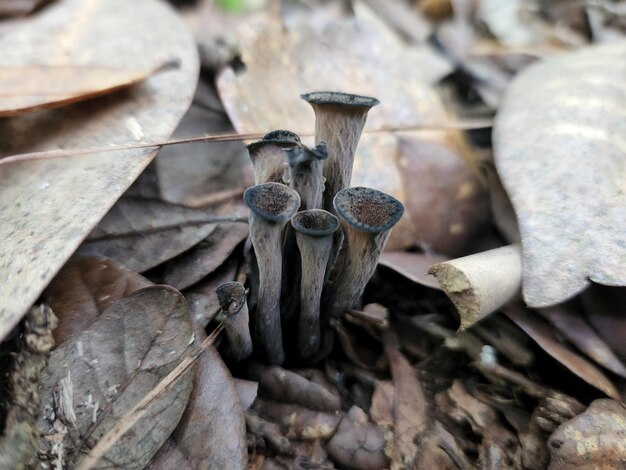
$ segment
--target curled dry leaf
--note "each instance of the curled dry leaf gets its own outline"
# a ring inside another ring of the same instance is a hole
[[[548,445],[551,455],[549,470],[566,470],[619,469],[623,468],[626,457],[626,412],[624,405],[617,401],[606,399],[593,401],[586,411],[560,426],[549,438]]]
[[[44,293],[44,297],[57,316],[59,323],[53,333],[57,347],[70,336],[81,332],[88,327],[108,308],[115,302],[140,289],[152,285],[150,281],[112,260],[98,257],[85,257],[72,260],[66,264],[52,281]]]
[[[450,71],[449,65],[425,46],[408,46],[366,6],[358,2],[354,6],[355,18],[326,21],[324,26],[316,30],[311,24],[310,16],[301,22],[284,26],[265,16],[259,27],[247,28],[242,34],[241,57],[246,69],[237,73],[228,67],[218,76],[217,87],[227,112],[239,132],[256,132],[260,130],[287,129],[312,135],[314,128],[314,115],[307,104],[298,98],[301,93],[327,89],[377,97],[382,104],[369,113],[365,130],[429,125],[440,126],[449,120],[441,98],[431,85]],[[462,172],[446,172],[441,163],[437,168],[448,177],[455,176],[453,181],[443,183],[449,191],[439,193],[452,198],[441,205],[441,214],[449,223],[443,225],[447,235],[451,224],[458,224],[456,206],[470,211],[475,217],[463,221],[463,227],[453,226],[453,241],[465,241],[486,218],[488,204],[484,192],[459,155],[465,154],[457,131],[431,131],[423,137],[421,133],[403,132],[403,136],[433,143],[431,147],[446,155],[446,164],[462,168]],[[398,160],[398,136],[394,133],[366,133],[360,138],[352,176],[352,186],[365,186],[381,190],[405,202],[418,188],[402,178],[403,167]],[[405,216],[394,229],[388,245],[389,249],[402,249],[424,241],[434,245],[438,241],[428,225],[414,224]],[[276,83],[281,83],[281,94],[274,93]],[[413,216],[425,206],[415,204]],[[298,70],[297,74],[285,74],[285,70]],[[447,210],[453,207],[452,218],[448,218]],[[419,213],[420,219],[428,217],[425,213]],[[432,213],[432,206],[428,205],[428,214]],[[467,179],[470,183],[460,188]]]
[[[259,363],[252,363],[248,369],[248,377],[258,382],[261,395],[277,401],[296,404],[319,411],[340,411],[340,399],[321,385],[310,380],[295,372],[290,371],[277,366],[266,366]]]
[[[85,255],[98,255],[114,259],[122,263],[130,269],[142,272],[170,259],[192,247],[212,233],[217,228],[217,222],[225,220],[203,210],[190,208],[153,199],[122,197],[92,232],[89,238],[79,249],[79,253]]]
[[[164,282],[179,289],[185,289],[194,284],[220,267],[236,248],[249,234],[249,226],[244,223],[228,223],[216,225],[214,231],[206,238],[191,249],[168,262],[166,268]]]
[[[518,219],[523,249],[523,288],[525,302],[532,307],[544,307],[559,303],[582,291],[592,281],[605,285],[620,286],[626,285],[624,233],[626,229],[626,195],[623,190],[626,167],[623,163],[626,143],[623,139],[626,96],[623,91],[626,81],[626,45],[620,44],[592,47],[551,59],[530,67],[516,78],[509,88],[497,116],[494,131],[494,148],[497,170],[514,207]]]
[[[552,328],[538,316],[518,305],[512,304],[503,309],[507,316],[523,330],[543,349],[572,372],[586,382],[600,390],[612,398],[619,399],[619,393],[609,378],[596,366],[567,345],[559,341]]]
[[[195,365],[194,386],[186,409],[178,425],[170,437],[151,462],[150,468],[167,470],[176,469],[245,468],[247,464],[246,433],[244,414],[235,383],[217,351],[211,346],[200,357]],[[196,330],[202,334],[204,330]]]
[[[93,65],[26,65],[3,67],[0,71],[0,88],[10,90],[10,94],[3,94],[0,98],[0,117],[15,116],[38,109],[59,107],[105,94],[136,84],[154,73],[157,69],[141,69],[130,66],[126,68],[121,68]]]
[[[386,251],[382,254],[379,260],[379,264],[387,267],[397,272],[413,282],[430,288],[439,289],[439,284],[434,276],[427,273],[428,270],[432,265],[443,262],[449,259],[440,255],[425,253],[395,252]]]
[[[40,14],[23,20],[20,26],[0,38],[0,61],[5,67],[38,64],[104,65],[115,67],[149,68],[168,61],[178,60],[178,67],[158,72],[131,89],[55,110],[47,110],[23,116],[3,119],[0,125],[0,155],[63,148],[85,148],[141,141],[157,141],[168,137],[190,103],[197,78],[198,62],[193,40],[182,23],[165,3],[150,0],[91,2],[76,0],[59,0]],[[155,150],[138,149],[87,155],[65,159],[35,160],[0,166],[0,259],[0,277],[6,281],[0,284],[0,340],[14,326],[89,232],[151,160]]]
[[[194,335],[185,300],[180,293],[169,287],[155,286],[142,289],[114,303],[86,330],[68,339],[52,353],[47,370],[42,378],[41,387],[42,401],[47,411],[38,423],[42,437],[57,433],[52,415],[54,391],[62,379],[70,378],[74,398],[65,405],[74,411],[76,426],[68,427],[62,443],[65,450],[67,461],[75,463],[81,458],[81,449],[90,448],[117,423],[125,419],[126,413],[168,374],[192,349]],[[122,438],[110,447],[101,462],[127,468],[143,468],[166,440],[176,426],[185,408],[192,386],[192,374],[187,372],[147,407],[147,411]],[[54,456],[54,450],[49,448],[50,440],[40,440],[40,448]]]

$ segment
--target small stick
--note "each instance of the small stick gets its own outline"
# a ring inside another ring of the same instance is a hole
[[[510,245],[432,265],[428,272],[436,277],[441,287],[455,305],[459,313],[461,322],[460,330],[463,330],[495,311],[521,294],[522,278],[522,267],[521,250],[519,245]]]

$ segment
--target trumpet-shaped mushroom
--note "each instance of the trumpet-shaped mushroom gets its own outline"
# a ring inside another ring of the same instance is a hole
[[[255,337],[262,351],[270,362],[274,364],[281,364],[284,359],[282,340],[280,306],[282,267],[282,233],[287,221],[295,214],[301,203],[299,194],[283,184],[275,183],[266,183],[248,188],[244,193],[244,200],[250,209],[249,215],[250,235],[259,268],[259,285],[258,298],[255,316]]]
[[[338,273],[332,285],[330,297],[332,304],[327,307],[331,317],[337,317],[357,302],[376,267],[378,259],[389,237],[392,227],[398,222],[404,211],[403,205],[396,199],[384,193],[370,188],[360,187],[342,189],[334,198],[334,206],[337,214],[341,221],[345,234],[342,262]]]
[[[301,205],[300,210],[318,209],[322,207],[322,203],[324,188],[323,165],[328,156],[326,144],[322,142],[314,150],[303,146],[290,149],[286,151],[289,168],[289,183],[291,188],[298,192],[301,198]]]
[[[333,199],[340,190],[350,185],[354,157],[355,151],[365,123],[369,109],[380,102],[375,98],[344,93],[323,91],[324,92],[314,92],[301,95],[304,100],[311,104],[315,113],[315,139],[316,145],[323,141],[327,143],[328,151],[328,159],[324,167],[324,176],[326,180],[326,189],[324,193],[323,208],[334,213]]]
[[[281,182],[283,177],[285,167],[284,156],[284,150],[300,146],[301,144],[300,139],[295,133],[284,130],[277,130],[269,133],[264,136],[262,140],[249,144],[247,147],[254,169],[255,179],[255,185],[271,182]]]
[[[326,272],[333,246],[333,235],[339,227],[339,219],[325,210],[313,209],[297,213],[291,220],[291,224],[296,231],[296,239],[301,258],[300,311],[298,334],[298,344],[301,356],[306,357],[314,353],[319,349],[320,341],[320,301]]]
[[[246,294],[244,286],[240,283],[236,282],[226,282],[216,288],[216,292],[220,305],[220,311],[217,317],[223,324],[229,341],[229,345],[226,353],[236,360],[241,360],[250,355],[253,348],[249,327],[249,314],[246,299]]]

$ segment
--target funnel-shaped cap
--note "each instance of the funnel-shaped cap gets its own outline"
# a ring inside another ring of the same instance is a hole
[[[246,292],[244,286],[238,282],[226,282],[216,288],[216,292],[221,310],[231,315],[239,312],[246,301]]]
[[[333,205],[338,215],[354,228],[362,232],[375,233],[380,233],[390,230],[398,221],[401,217],[404,211],[404,207],[402,203],[390,195],[374,189],[362,187],[352,187],[343,189],[337,193],[333,201]]]
[[[292,148],[301,145],[301,141],[298,135],[293,132],[285,130],[276,130],[266,134],[261,140],[252,143],[247,146],[247,148],[251,155],[255,153],[256,150],[267,145],[274,145],[283,148]]]
[[[254,214],[267,221],[272,222],[283,222],[291,218],[296,212],[300,206],[301,200],[297,192],[282,184],[278,183],[265,183],[248,188],[244,193],[243,197],[244,201]]]
[[[318,91],[300,95],[301,98],[313,105],[330,105],[348,108],[370,108],[379,104],[380,103],[378,99],[371,97],[339,92],[325,91]]]
[[[291,219],[291,224],[297,231],[310,236],[319,237],[330,235],[336,231],[339,227],[339,219],[332,214],[324,210],[318,209],[312,209],[299,212]]]
[[[328,155],[325,142],[322,142],[313,149],[302,146],[289,149],[285,151],[289,165],[292,167],[308,162],[327,159]]]

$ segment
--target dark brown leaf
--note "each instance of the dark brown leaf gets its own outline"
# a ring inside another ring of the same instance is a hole
[[[209,347],[199,358],[195,367],[194,386],[186,409],[178,425],[165,445],[157,454],[151,463],[150,468],[167,470],[174,469],[206,469],[219,467],[226,468],[245,468],[247,461],[247,453],[245,437],[246,432],[244,414],[234,381],[215,348]]]
[[[54,419],[74,416],[75,426],[68,426],[63,443],[68,462],[76,462],[81,456],[78,449],[91,447],[114,426],[192,350],[194,336],[185,300],[180,293],[169,287],[155,286],[142,289],[114,303],[86,330],[68,339],[52,353],[41,387],[42,401],[48,410],[57,409],[57,417],[48,413],[39,420],[39,431],[44,436],[57,433],[56,428],[63,425]],[[145,413],[120,440],[114,443],[103,458],[103,462],[127,468],[143,468],[166,440],[176,426],[185,408],[192,386],[192,374],[188,372],[148,406]],[[59,399],[53,399],[54,391],[62,386],[66,392],[61,402],[66,413],[59,416]],[[39,444],[46,450],[50,442],[44,438]]]
[[[179,289],[185,289],[194,284],[220,267],[236,248],[249,234],[249,226],[245,223],[216,224],[214,231],[205,239],[191,249],[168,262],[166,268],[164,282]]]
[[[523,307],[515,305],[511,305],[504,308],[504,312],[542,348],[549,354],[564,365],[573,373],[591,385],[602,391],[610,397],[618,399],[619,393],[611,381],[599,368],[565,344],[559,341],[552,328],[539,317]]]
[[[117,301],[142,288],[152,285],[150,281],[112,260],[98,257],[85,257],[73,260],[67,263],[53,280],[44,293],[44,298],[53,310],[59,321],[58,327],[54,331],[55,342],[57,346],[73,335],[81,332],[87,328],[108,308]]]
[[[615,353],[623,359],[626,359],[626,341],[624,341],[624,331],[626,331],[626,289],[621,287],[613,287],[599,286],[594,284],[582,294],[581,298],[587,319],[602,338],[611,348]]]
[[[428,287],[436,289],[440,289],[439,284],[435,277],[426,273],[432,265],[443,262],[448,260],[448,258],[440,255],[425,253],[393,252],[388,251],[381,255],[378,263],[397,272],[415,283]]]
[[[3,119],[0,123],[0,155],[65,148],[84,148],[163,140],[170,135],[190,103],[197,79],[198,61],[193,39],[180,20],[165,3],[150,0],[91,2],[76,0],[59,0],[39,14],[25,19],[15,28],[0,38],[0,60],[4,67],[59,63],[78,65],[104,64],[111,67],[149,68],[168,61],[178,60],[178,66],[155,74],[131,89],[55,110],[47,110],[23,116]],[[0,285],[0,340],[10,331],[90,231],[150,161],[155,153],[154,148],[91,154],[72,158],[25,161],[0,167],[0,240],[0,277],[5,280]]]
[[[528,68],[513,81],[499,110],[494,129],[494,154],[498,172],[517,214],[523,247],[523,292],[526,303],[532,307],[547,307],[569,299],[589,285],[590,281],[613,286],[626,285],[626,271],[624,265],[626,246],[623,242],[623,234],[626,230],[626,195],[623,190],[624,172],[623,157],[626,145],[623,139],[623,114],[626,107],[626,96],[623,92],[626,74],[626,45],[619,43],[586,48],[545,61]]]
[[[589,470],[598,469],[615,470],[622,469],[626,460],[626,449],[624,445],[626,441],[626,409],[624,405],[616,401],[607,399],[601,399],[593,402],[585,412],[560,426],[549,438],[548,445],[551,455],[549,470]]]

